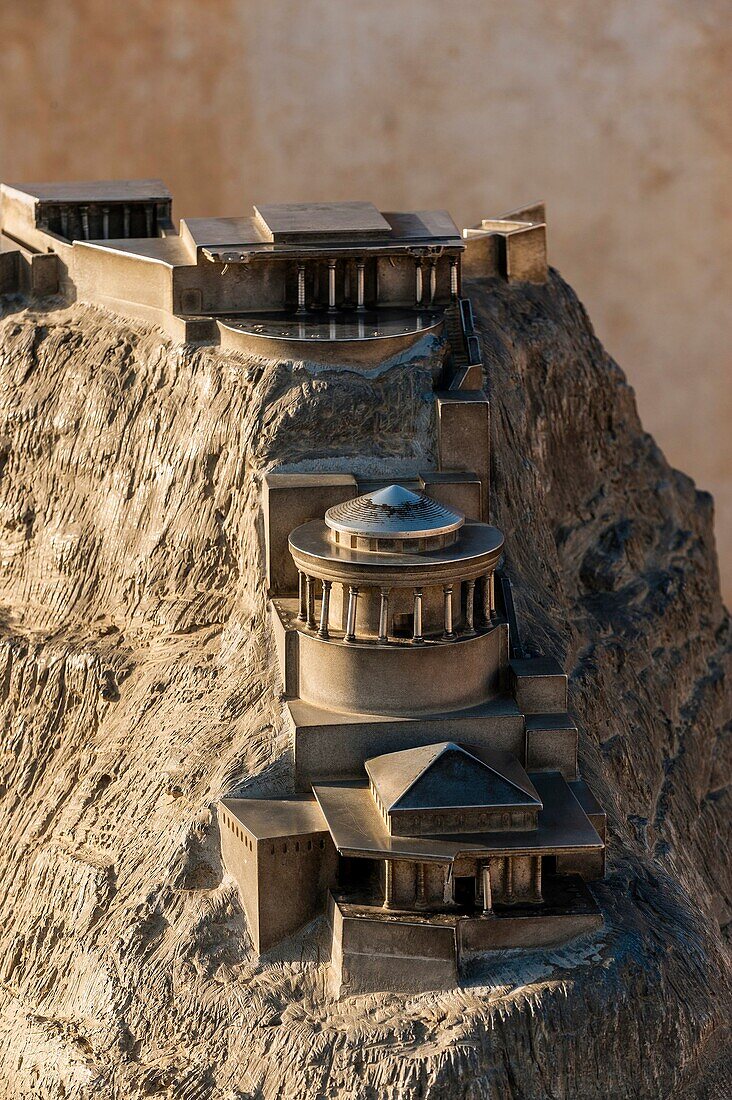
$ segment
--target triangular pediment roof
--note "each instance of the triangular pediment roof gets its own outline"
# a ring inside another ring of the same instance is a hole
[[[483,749],[475,753],[453,742],[444,742],[383,755],[366,761],[366,771],[384,807],[389,813],[404,810],[490,807],[516,807],[542,809],[542,802],[530,779],[513,754],[496,750]]]

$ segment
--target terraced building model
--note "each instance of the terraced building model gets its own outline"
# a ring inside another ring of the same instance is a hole
[[[41,271],[95,304],[166,325],[172,333],[258,354],[296,355],[357,370],[371,370],[431,339],[445,348],[434,382],[438,397],[438,468],[392,484],[388,475],[365,485],[347,469],[311,474],[270,473],[264,484],[269,593],[292,741],[298,799],[224,799],[220,813],[223,859],[239,885],[255,949],[264,952],[326,909],[332,931],[331,959],[336,989],[438,989],[457,982],[463,957],[495,948],[559,942],[600,925],[599,911],[584,883],[604,874],[605,815],[577,771],[577,729],[567,712],[566,675],[550,658],[522,658],[508,582],[499,569],[504,536],[488,524],[489,464],[486,429],[489,410],[469,300],[460,294],[463,253],[475,268],[530,280],[546,279],[544,212],[539,206],[461,233],[443,210],[381,214],[370,202],[260,205],[251,218],[185,220],[174,233],[169,194],[159,182],[2,187],[2,232],[21,246],[13,255],[19,281]]]
[[[729,823],[725,714],[729,622],[719,599],[709,499],[669,465],[639,424],[630,387],[598,342],[575,294],[547,264],[545,210],[540,203],[460,231],[446,211],[381,211],[368,202],[257,204],[249,216],[184,219],[174,226],[171,195],[159,180],[0,185],[0,638],[5,661],[0,698],[5,747],[0,759],[0,891],[9,919],[0,933],[0,1098],[170,1095],[185,1100],[322,1097],[649,1097],[723,1077],[722,1039],[729,984],[722,937],[731,909],[723,852]]]

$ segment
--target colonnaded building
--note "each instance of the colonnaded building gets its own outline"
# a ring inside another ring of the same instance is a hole
[[[223,864],[237,882],[254,951],[265,954],[324,912],[327,916],[335,992],[440,989],[458,982],[470,957],[493,950],[556,944],[600,927],[603,919],[587,884],[604,875],[606,816],[577,770],[578,729],[567,711],[567,677],[551,655],[528,657],[519,634],[501,532],[489,524],[489,406],[480,347],[461,278],[543,282],[547,275],[545,214],[541,203],[461,232],[444,211],[381,212],[367,202],[257,205],[249,217],[172,221],[171,196],[159,180],[2,186],[0,193],[0,292],[63,296],[159,326],[174,340],[207,343],[268,358],[296,359],[359,372],[409,359],[425,342],[438,351],[433,372],[437,465],[408,478],[382,473],[366,480],[350,467],[324,473],[271,471],[264,480],[262,505],[271,623],[278,654],[285,716],[292,734],[292,794],[286,798],[227,797],[218,806]]]

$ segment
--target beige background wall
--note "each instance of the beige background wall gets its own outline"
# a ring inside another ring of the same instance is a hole
[[[728,594],[732,594],[732,349],[732,2],[726,0],[292,0],[4,0],[0,6],[0,179],[25,180],[160,175],[173,187],[176,214],[241,214],[256,200],[368,198],[383,207],[447,206],[462,225],[541,197],[549,204],[550,258],[584,298],[600,335],[636,387],[642,417],[670,459],[717,497],[717,530]]]

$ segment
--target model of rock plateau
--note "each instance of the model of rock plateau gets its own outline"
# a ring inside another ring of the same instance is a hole
[[[275,647],[267,610],[261,492],[268,471],[353,469],[363,478],[405,480],[436,465],[434,378],[440,367],[441,341],[430,333],[378,370],[255,356],[248,351],[170,343],[159,330],[80,303],[6,296],[0,326],[0,470],[2,625],[0,1092],[2,1100],[173,1097],[177,1100],[369,1097],[519,1100],[677,1097],[704,1100],[729,1095],[730,968],[725,935],[732,907],[729,849],[729,622],[720,601],[709,497],[669,466],[638,420],[632,390],[598,342],[574,292],[552,271],[546,283],[465,278],[479,330],[491,418],[491,521],[503,531],[520,633],[569,671],[569,708],[579,724],[580,770],[608,813],[608,874],[592,886],[605,925],[560,947],[492,952],[475,958],[460,988],[416,994],[378,992],[337,998],[329,982],[327,921],[321,917],[265,955],[255,957],[235,882],[222,867],[216,805],[222,797],[288,795],[294,787]]]

